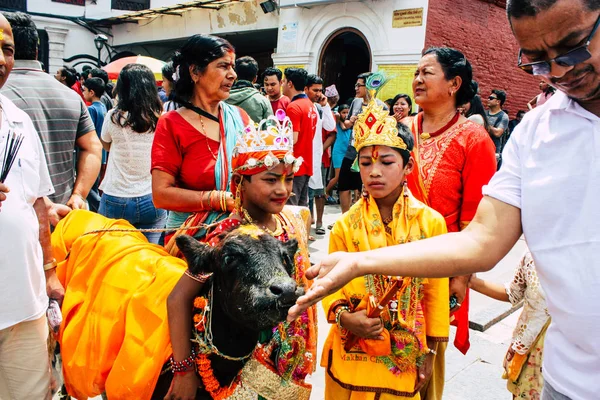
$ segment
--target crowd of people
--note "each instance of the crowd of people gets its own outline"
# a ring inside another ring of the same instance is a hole
[[[503,374],[513,398],[555,400],[595,398],[600,389],[594,378],[600,371],[598,302],[599,273],[593,257],[598,249],[597,212],[593,200],[600,192],[596,162],[598,145],[590,133],[598,130],[598,40],[594,35],[600,23],[599,5],[593,0],[511,0],[507,6],[508,17],[521,50],[518,67],[542,78],[539,93],[511,121],[504,108],[507,92],[492,88],[485,107],[470,62],[460,50],[435,46],[424,51],[413,76],[412,91],[384,101],[376,97],[385,76],[372,71],[357,75],[353,99],[341,99],[336,85],[300,68],[267,68],[259,75],[259,64],[250,56],[237,58],[234,47],[224,38],[200,34],[190,37],[163,69],[160,89],[150,68],[135,63],[124,66],[114,85],[103,69],[61,67],[54,76],[45,73],[37,60],[39,36],[28,14],[5,12],[0,18],[0,102],[1,108],[0,143],[6,180],[0,183],[0,245],[4,254],[0,267],[5,276],[0,297],[6,309],[0,318],[0,398],[49,398],[56,385],[50,373],[47,338],[60,323],[48,310],[85,286],[86,279],[100,279],[90,259],[75,277],[58,272],[51,232],[81,210],[90,210],[110,219],[125,220],[165,255],[183,258],[182,234],[215,248],[228,232],[247,224],[287,245],[299,243],[290,259],[292,280],[308,291],[290,308],[288,320],[260,333],[258,349],[243,359],[258,373],[276,375],[276,380],[256,379],[241,373],[226,385],[215,380],[207,354],[229,358],[213,349],[204,317],[209,299],[198,297],[212,277],[188,258],[189,265],[163,294],[162,312],[152,316],[169,330],[150,375],[158,377],[164,362],[172,379],[161,399],[195,399],[201,387],[213,398],[308,398],[312,389],[306,379],[315,370],[317,349],[322,349],[320,363],[325,370],[325,399],[442,399],[450,325],[457,326],[453,345],[465,355],[469,349],[469,288],[500,301],[525,304],[505,358]],[[524,232],[529,248],[506,286],[483,280],[475,274],[490,269],[500,261]],[[321,239],[328,231],[330,256],[310,268],[308,241]],[[330,329],[326,343],[317,343],[315,302],[321,301]],[[123,324],[123,331],[135,330],[137,342],[157,341],[154,328]],[[91,324],[100,331],[102,316],[79,319],[68,313],[63,324]],[[328,227],[323,224],[325,206],[339,207],[343,215]],[[15,162],[6,163],[9,140],[22,140]],[[84,335],[63,342],[95,345]],[[271,286],[272,295],[281,297],[285,289]],[[569,213],[560,192],[578,212]],[[113,289],[114,296],[131,289],[125,285]],[[302,208],[310,209],[310,217],[302,220]],[[65,381],[67,388],[85,384]]]

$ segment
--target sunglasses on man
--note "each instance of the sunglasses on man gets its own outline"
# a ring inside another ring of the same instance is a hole
[[[497,97],[493,96],[489,96],[488,99],[489,100],[497,100]]]
[[[538,75],[550,75],[551,71],[551,63],[553,62],[563,67],[571,67],[587,60],[592,57],[592,55],[589,50],[589,46],[600,24],[600,16],[599,16],[589,36],[584,44],[573,49],[548,61],[540,61],[522,64],[522,49],[519,50],[518,61],[518,67],[529,74]]]

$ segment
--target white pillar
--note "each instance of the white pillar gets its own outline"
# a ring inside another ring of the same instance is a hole
[[[44,28],[48,34],[49,44],[49,64],[47,67],[47,71],[52,74],[64,65],[64,61],[65,47],[66,37],[69,31],[68,29],[53,27],[44,27]]]

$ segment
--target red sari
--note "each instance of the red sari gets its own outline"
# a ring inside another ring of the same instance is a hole
[[[482,197],[482,187],[487,184],[496,171],[495,147],[489,135],[483,127],[468,120],[455,126],[436,136],[426,140],[420,138],[417,131],[417,118],[423,118],[421,113],[408,123],[413,133],[415,140],[413,155],[416,165],[415,171],[407,176],[408,186],[415,197],[442,214],[446,221],[448,232],[457,232],[465,228],[473,218]],[[466,353],[469,348],[469,327],[468,308],[469,290],[460,308],[453,313],[453,325],[457,326],[457,332],[454,344],[461,352]]]

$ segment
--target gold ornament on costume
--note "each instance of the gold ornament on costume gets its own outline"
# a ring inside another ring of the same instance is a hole
[[[297,172],[303,160],[302,157],[295,157],[293,153],[293,130],[292,123],[283,110],[277,110],[274,116],[270,116],[256,125],[252,124],[245,127],[242,131],[238,133],[237,141],[232,156],[232,168],[234,172],[252,174],[257,173],[261,170],[271,169],[278,165],[282,161],[287,165],[291,165],[294,172]]]
[[[355,141],[354,146],[358,152],[363,148],[368,146],[381,145],[407,150],[407,146],[401,137],[398,136],[397,121],[393,116],[390,116],[388,111],[384,109],[383,105],[378,104],[375,99],[375,90],[371,90],[371,100],[363,111],[359,114],[354,126],[353,131]]]
[[[394,117],[390,116],[388,111],[385,110],[383,104],[379,105],[376,100],[376,95],[391,79],[382,72],[375,72],[366,79],[365,85],[370,95],[370,100],[368,104],[358,116],[353,129],[354,141],[354,146],[358,152],[363,148],[368,146],[381,145],[398,148],[406,150],[407,146],[402,139],[398,135],[397,122]]]

